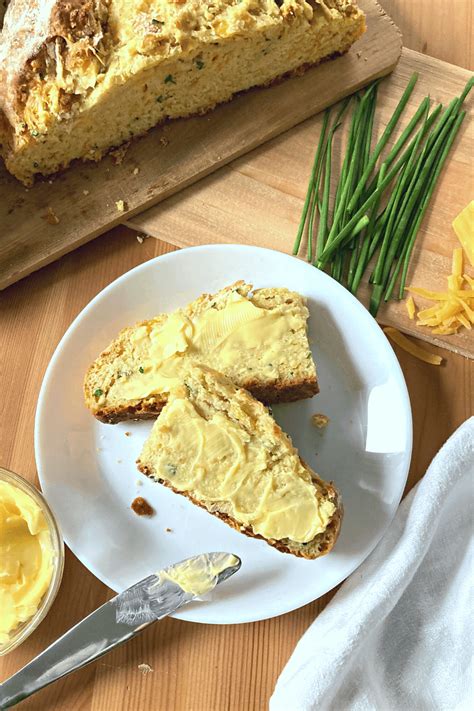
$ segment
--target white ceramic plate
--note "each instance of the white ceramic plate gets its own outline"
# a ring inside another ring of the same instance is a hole
[[[242,558],[242,571],[215,592],[212,601],[191,604],[175,615],[183,619],[209,623],[234,623],[260,620],[289,612],[325,594],[355,570],[377,544],[394,515],[404,489],[410,461],[412,441],[411,411],[406,386],[396,357],[381,329],[359,302],[331,278],[296,258],[271,250],[235,245],[216,245],[185,249],[151,260],[126,273],[101,292],[75,320],[59,344],[46,372],[38,403],[35,432],[36,461],[42,488],[60,523],[65,541],[86,567],[116,592],[166,565],[204,551],[221,550],[233,552]],[[311,562],[278,552],[261,541],[245,537],[185,499],[139,474],[134,464],[152,422],[128,422],[113,426],[99,423],[87,412],[82,399],[82,382],[87,366],[124,326],[186,304],[204,292],[214,292],[241,278],[259,287],[284,286],[306,295],[310,312],[309,332],[322,392],[312,399],[274,407],[275,418],[292,437],[305,460],[326,479],[334,481],[342,493],[345,513],[340,537],[333,551],[325,557]],[[143,495],[158,512],[150,519],[137,517],[129,507],[136,495]],[[316,412],[328,414],[331,422],[325,430],[316,430],[309,419]]]

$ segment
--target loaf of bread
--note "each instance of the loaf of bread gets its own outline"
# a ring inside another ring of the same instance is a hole
[[[171,392],[167,403],[156,422],[137,462],[140,471],[189,499],[246,535],[263,539],[278,550],[301,557],[313,559],[328,553],[337,539],[342,517],[342,509],[338,493],[332,484],[324,482],[301,460],[290,439],[277,424],[264,405],[253,398],[247,391],[237,387],[223,375],[203,366],[191,365],[183,375],[183,384]]]
[[[105,151],[147,131],[163,120],[205,112],[243,90],[270,83],[280,77],[346,51],[365,30],[364,16],[353,0],[215,0],[209,3],[198,0],[11,0],[0,39],[0,152],[9,171],[28,185],[36,174],[48,175],[65,167],[74,159],[98,160]]]
[[[86,405],[97,418],[104,422],[113,423],[126,419],[143,419],[157,416],[166,402],[170,389],[181,381],[181,371],[188,362],[196,362],[213,367],[228,376],[238,386],[247,388],[259,399],[267,403],[290,401],[312,396],[319,391],[316,370],[309,346],[307,332],[308,310],[303,296],[284,288],[252,289],[251,285],[241,281],[225,288],[213,295],[205,294],[184,308],[169,314],[163,314],[123,330],[90,367],[85,377],[84,392]]]

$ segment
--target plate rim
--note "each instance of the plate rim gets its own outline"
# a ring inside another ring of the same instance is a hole
[[[326,592],[316,597],[310,597],[304,601],[299,600],[283,612],[272,612],[263,616],[250,614],[230,622],[212,618],[212,614],[205,619],[201,619],[193,614],[194,606],[190,609],[185,606],[171,616],[180,619],[201,624],[245,624],[270,619],[292,612],[313,602],[334,589],[353,574],[367,559],[382,539],[394,519],[405,489],[412,458],[413,446],[413,418],[409,393],[403,371],[393,348],[389,340],[378,323],[355,296],[325,272],[315,269],[314,271],[323,282],[328,281],[347,298],[352,302],[361,314],[378,332],[378,337],[383,336],[387,350],[392,361],[391,367],[396,377],[402,398],[406,429],[406,448],[404,452],[404,473],[400,480],[400,489],[395,498],[396,504],[381,530],[369,547],[364,556],[349,573],[342,574]],[[61,355],[63,347],[77,326],[104,296],[132,276],[148,268],[153,268],[156,264],[179,259],[181,254],[190,252],[232,250],[256,253],[278,255],[283,259],[295,260],[305,267],[313,266],[293,255],[264,247],[234,243],[220,243],[193,246],[175,250],[154,257],[139,264],[120,275],[104,287],[83,307],[70,324],[56,346],[44,374],[37,400],[34,422],[34,450],[36,466],[41,489],[44,493],[45,480],[40,453],[40,444],[42,421],[42,411],[44,407],[49,383],[53,375],[56,364]],[[96,567],[70,543],[69,536],[63,534],[64,541],[70,550],[94,577],[115,592],[115,588],[107,576],[100,574]],[[55,517],[59,518],[55,511]]]

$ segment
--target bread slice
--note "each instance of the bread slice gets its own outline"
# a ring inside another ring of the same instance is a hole
[[[169,314],[164,314],[125,329],[91,365],[85,377],[84,388],[85,402],[95,417],[104,422],[113,423],[126,419],[143,419],[157,416],[166,402],[170,388],[180,381],[180,371],[188,362],[197,362],[211,366],[231,378],[236,385],[247,388],[257,398],[267,403],[291,401],[312,396],[319,391],[316,370],[308,343],[307,330],[308,310],[303,296],[284,288],[268,288],[252,291],[252,285],[239,281],[213,295],[205,294],[184,308]]]
[[[281,551],[312,560],[329,552],[337,539],[341,523],[342,511],[339,495],[333,485],[325,482],[302,461],[289,438],[276,423],[264,405],[256,400],[245,390],[237,387],[226,377],[204,366],[190,366],[183,376],[184,385],[172,392],[168,402],[154,426],[137,462],[140,471],[204,508],[237,530],[249,536],[260,538]]]
[[[282,76],[346,51],[365,30],[364,16],[353,0],[215,0],[211,3],[195,0],[12,0],[5,16],[4,28],[0,38],[0,152],[9,171],[28,185],[36,174],[48,175],[65,167],[74,159],[98,160],[105,151],[147,131],[163,120],[202,113],[229,99],[237,92],[269,83]]]

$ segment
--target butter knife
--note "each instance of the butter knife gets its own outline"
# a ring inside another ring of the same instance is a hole
[[[5,709],[13,706],[47,685],[95,660],[136,635],[154,622],[172,613],[184,605],[207,593],[240,569],[241,562],[238,557],[228,553],[214,552],[193,557],[169,567],[138,582],[100,607],[72,628],[24,667],[0,685],[0,708]]]

